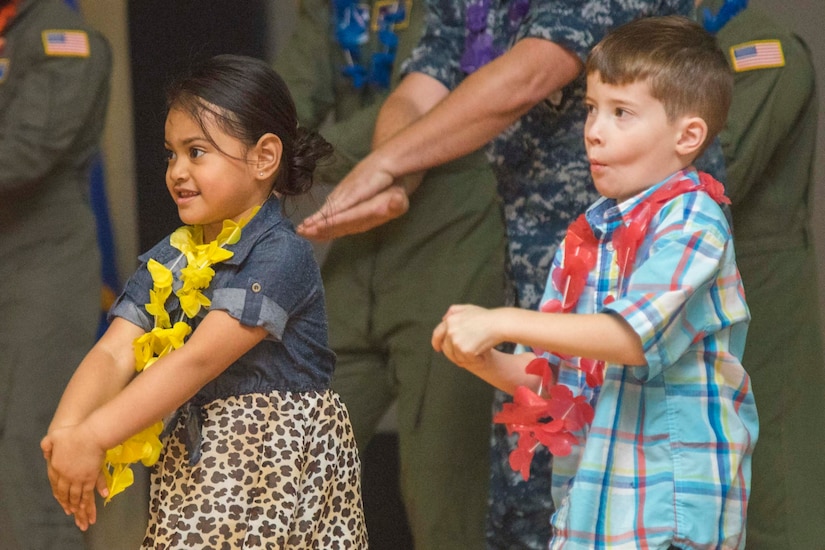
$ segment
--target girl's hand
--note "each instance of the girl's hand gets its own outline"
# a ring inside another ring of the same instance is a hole
[[[96,522],[96,509],[94,495],[94,489],[101,486],[101,469],[105,456],[105,451],[96,441],[95,434],[83,424],[54,429],[41,441],[41,448],[47,461],[48,475],[54,496],[67,514],[74,514],[76,525],[83,531]]]

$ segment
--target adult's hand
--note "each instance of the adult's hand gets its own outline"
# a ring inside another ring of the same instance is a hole
[[[302,222],[296,230],[302,235],[313,240],[327,240],[367,231],[401,216],[409,210],[409,195],[415,191],[423,178],[423,174],[412,174],[396,180],[396,182],[359,202],[348,206],[348,202],[338,198],[350,196],[345,185],[353,185],[353,177],[357,167],[332,190],[320,210]]]
[[[328,199],[320,210],[299,225],[297,229],[298,233],[308,238],[316,240],[328,240],[352,234],[364,232],[394,219],[406,213],[409,207],[409,199],[403,185],[393,185],[370,198],[344,210],[336,209],[337,203],[333,200]]]
[[[380,201],[369,203],[373,199],[380,193],[391,187],[394,181],[394,177],[387,169],[382,166],[380,157],[374,153],[367,156],[352,169],[338,184],[327,197],[321,208],[302,222],[298,229],[300,233],[307,236],[337,235],[336,223],[350,223],[365,216],[368,211],[375,210]],[[355,212],[342,217],[340,216],[357,205],[363,206]],[[400,193],[392,192],[389,197],[398,200]],[[372,207],[364,207],[363,202],[368,202]]]
[[[303,221],[298,231],[310,238],[329,238],[363,230],[393,218],[390,214],[404,210],[403,198],[393,192],[382,198],[376,197],[392,185],[398,177],[419,173],[465,155],[482,147],[535,105],[574,79],[581,69],[581,62],[574,54],[547,40],[526,37],[504,54],[468,77],[452,93],[436,79],[420,73],[408,74],[386,100],[378,116],[373,141],[374,150],[354,167],[327,198],[321,209]],[[358,205],[358,210],[347,212]]]

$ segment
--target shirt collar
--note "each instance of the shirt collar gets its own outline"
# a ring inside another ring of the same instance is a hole
[[[291,223],[280,214],[280,200],[272,194],[264,203],[256,214],[246,225],[242,230],[240,240],[233,245],[228,245],[224,248],[233,252],[233,256],[221,263],[232,265],[238,265],[248,256],[252,248],[262,234],[267,230],[283,223]],[[169,244],[169,236],[168,236],[152,249],[140,255],[138,259],[143,262],[147,262],[151,258],[165,264],[177,258],[181,252]]]
[[[596,235],[604,234],[616,228],[619,223],[625,221],[626,217],[633,209],[652,195],[659,189],[669,183],[686,177],[691,179],[697,184],[699,183],[698,174],[692,167],[678,171],[620,203],[613,198],[601,197],[586,211],[586,218],[592,229]]]
[[[233,252],[233,256],[223,263],[231,265],[237,265],[244,261],[251,251],[260,236],[266,231],[286,221],[281,215],[280,210],[280,201],[275,195],[270,195],[252,219],[243,228],[241,234],[241,239],[233,245],[226,246],[226,249]]]

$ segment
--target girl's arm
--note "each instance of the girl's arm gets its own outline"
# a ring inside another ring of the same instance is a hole
[[[134,375],[134,356],[132,345],[133,340],[144,333],[143,329],[121,318],[115,318],[104,334],[82,360],[65,389],[48,430],[48,434],[41,443],[53,492],[67,514],[74,513],[77,526],[84,530],[97,519],[93,494],[82,495],[82,502],[72,505],[67,501],[58,499],[60,478],[53,466],[53,433],[60,433],[62,429],[77,426],[95,410],[113,397],[127,385]],[[101,456],[91,455],[86,466],[96,472],[99,492],[104,495],[105,481],[100,473]],[[68,434],[83,432],[68,430]],[[86,440],[81,434],[78,441]]]
[[[121,318],[115,318],[104,334],[82,360],[72,377],[63,394],[49,428],[49,432],[57,428],[75,425],[86,419],[90,413],[114,396],[127,385],[135,373],[134,367],[135,363],[132,342],[144,333],[143,329]]]
[[[109,399],[91,399],[81,406],[60,405],[66,412],[61,414],[61,419],[75,419],[77,414],[93,408],[78,424],[60,427],[55,423],[43,443],[44,453],[51,457],[49,461],[50,476],[55,496],[64,508],[71,513],[81,512],[79,527],[83,529],[93,522],[93,490],[107,449],[114,447],[172,412],[266,336],[266,330],[260,327],[247,327],[223,311],[210,311],[184,346],[161,358]],[[101,397],[107,393],[97,388],[87,373],[91,368],[84,368],[84,375],[70,383],[71,396],[65,401],[84,401],[76,396],[89,387],[93,394]],[[114,385],[99,379],[98,385],[107,388]],[[105,372],[95,371],[104,378]],[[91,516],[91,521],[83,520]]]
[[[472,371],[488,381],[506,375],[500,374],[488,374],[483,376],[476,371],[497,371],[501,369],[516,368],[518,364],[492,359],[485,356],[495,346],[503,342],[511,342],[568,355],[585,357],[625,365],[644,365],[646,361],[640,338],[627,322],[619,316],[605,313],[592,314],[546,313],[513,308],[499,308],[490,310],[470,305],[453,305],[447,312],[442,321],[434,331],[433,346],[436,351],[443,351],[453,362]],[[529,360],[520,365],[522,371]],[[505,391],[513,391],[493,383]]]
[[[107,449],[116,445],[173,412],[207,383],[215,378],[239,358],[267,336],[265,328],[245,326],[224,311],[216,310],[208,313],[184,346],[161,358],[137,377],[114,398],[88,416],[84,423],[96,434],[100,444]]]

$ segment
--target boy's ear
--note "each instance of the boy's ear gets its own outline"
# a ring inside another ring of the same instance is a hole
[[[680,155],[687,156],[696,154],[702,147],[705,143],[708,133],[707,123],[701,117],[695,116],[684,117],[680,125],[680,133],[677,140],[676,147],[676,152]]]
[[[258,179],[268,180],[277,172],[281,162],[283,153],[283,145],[281,140],[277,135],[270,133],[265,133],[258,141],[253,150],[253,155],[252,160],[254,164],[255,174]]]

